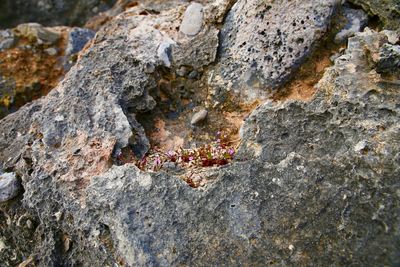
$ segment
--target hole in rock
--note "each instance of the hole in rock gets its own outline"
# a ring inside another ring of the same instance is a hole
[[[206,77],[189,67],[185,67],[187,76],[181,77],[165,69],[158,69],[158,86],[150,92],[158,105],[150,112],[136,114],[137,121],[144,127],[146,135],[150,142],[151,148],[145,156],[140,159],[135,156],[131,148],[124,148],[120,156],[116,159],[115,164],[121,164],[133,162],[144,171],[165,171],[181,177],[190,186],[195,188],[204,184],[204,178],[201,173],[211,167],[223,166],[233,161],[236,150],[240,142],[239,137],[239,130],[243,121],[254,108],[256,104],[246,105],[240,107],[234,104],[228,105],[221,109],[213,108],[207,101],[208,91]],[[192,124],[192,119],[206,109],[207,113],[205,118],[196,123]],[[195,79],[190,77],[198,77]]]

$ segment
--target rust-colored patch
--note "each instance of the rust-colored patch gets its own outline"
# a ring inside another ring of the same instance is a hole
[[[14,80],[16,85],[15,92],[15,96],[8,96],[14,98],[14,101],[2,101],[9,108],[17,109],[27,103],[49,93],[58,83],[64,75],[64,71],[59,59],[63,54],[66,43],[66,33],[63,31],[61,35],[62,37],[57,44],[53,46],[32,44],[28,39],[20,38],[18,43],[14,48],[8,49],[0,52],[0,74],[7,79]],[[54,47],[58,49],[58,54],[51,56],[44,50],[50,47]],[[29,44],[30,48],[26,48]]]
[[[302,65],[293,78],[273,95],[272,99],[276,101],[297,100],[306,101],[310,101],[313,97],[316,91],[315,86],[322,77],[325,71],[325,69],[332,65],[330,58],[333,55],[341,48],[341,46],[335,45],[331,41],[329,45],[327,40],[326,42],[315,50],[315,51],[306,62],[302,64]]]

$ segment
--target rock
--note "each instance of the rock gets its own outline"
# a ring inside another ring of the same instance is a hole
[[[206,118],[208,113],[206,109],[201,109],[201,110],[197,112],[192,116],[191,123],[193,125],[195,125],[202,121]]]
[[[202,5],[198,3],[191,3],[187,8],[184,15],[180,28],[180,32],[190,36],[193,36],[199,33],[202,27],[203,23],[203,5]]]
[[[167,41],[163,41],[159,46],[157,52],[157,54],[159,58],[164,64],[165,66],[170,67],[171,65],[172,58],[171,53],[172,49],[171,46],[173,43],[174,42]]]
[[[345,17],[347,21],[347,23],[343,29],[335,36],[334,41],[337,43],[341,43],[346,41],[348,37],[354,36],[354,34],[361,31],[367,26],[368,20],[368,16],[363,10],[359,9],[353,9],[346,6],[343,7],[343,12]]]
[[[400,6],[398,0],[348,0],[352,3],[362,7],[366,11],[372,16],[378,16],[381,21],[386,29],[395,30],[399,29],[400,25]]]
[[[0,26],[7,28],[12,28],[22,23],[37,22],[47,26],[57,26],[61,25],[74,26],[82,26],[86,21],[97,13],[107,10],[117,1],[115,0],[78,0],[74,1],[64,0],[2,0],[0,4],[0,10],[2,10],[0,17]],[[93,10],[96,6],[98,10]]]
[[[81,51],[87,43],[88,42],[95,36],[95,32],[91,30],[82,28],[74,27],[68,34],[67,45],[65,53],[68,56],[75,54]]]
[[[243,98],[254,99],[265,93],[269,89],[275,89],[287,80],[300,64],[311,52],[314,46],[323,36],[326,31],[333,13],[338,4],[337,0],[321,1],[266,1],[262,2],[255,0],[248,1],[238,0],[228,14],[221,31],[220,60],[219,72],[214,74],[212,83],[222,91],[226,91],[230,86]]]
[[[4,202],[9,200],[17,196],[21,190],[21,186],[19,181],[14,173],[2,173],[4,174],[0,174],[0,202]]]
[[[18,35],[29,39],[29,40],[34,41],[43,42],[49,44],[53,44],[59,40],[60,38],[60,34],[56,32],[50,30],[37,23],[24,23],[26,24],[21,24],[16,27],[16,29],[18,33]]]
[[[384,33],[387,37],[390,44],[395,44],[399,42],[400,40],[400,31],[395,31],[383,30],[382,33]]]
[[[0,30],[0,51],[5,50],[3,49],[8,49],[14,46],[16,42],[16,38],[14,34],[11,30]]]
[[[48,55],[53,56],[57,55],[58,52],[56,48],[52,47],[45,49],[45,51]]]
[[[346,50],[326,72],[317,85],[318,92],[310,102],[296,101],[279,102],[267,101],[254,110],[244,123],[241,132],[241,143],[233,163],[222,167],[200,170],[207,183],[201,188],[192,188],[183,180],[187,177],[181,172],[175,176],[164,172],[143,172],[132,163],[118,165],[112,156],[119,151],[137,151],[140,157],[150,146],[140,124],[156,104],[150,95],[164,76],[173,76],[180,64],[168,57],[171,67],[167,69],[158,52],[161,44],[167,40],[175,41],[172,54],[182,54],[181,37],[178,26],[185,3],[156,14],[141,15],[140,7],[133,7],[110,22],[98,32],[91,45],[84,51],[64,79],[52,92],[0,120],[0,168],[13,170],[21,177],[24,193],[22,202],[16,201],[11,208],[1,206],[2,225],[0,232],[6,246],[0,255],[0,262],[6,266],[15,266],[32,255],[37,266],[113,266],[116,262],[128,266],[256,266],[273,265],[294,266],[399,265],[398,248],[400,221],[400,191],[398,179],[400,175],[399,105],[398,84],[383,78],[376,71],[376,63],[370,61],[370,55],[378,55],[388,39],[386,34],[367,30],[350,38]],[[38,224],[31,230],[14,228],[16,219],[24,212],[32,213]],[[194,55],[198,47],[210,47],[199,51],[214,51],[207,38],[202,44],[197,38],[207,32],[218,31],[214,23],[192,38],[198,42],[187,54]],[[278,3],[288,10],[291,5],[308,10],[311,2],[288,1]],[[243,62],[253,54],[239,50],[236,60]],[[247,29],[265,25],[249,19]],[[248,9],[249,13],[264,14],[256,9]],[[317,8],[327,2],[313,1]],[[217,57],[215,64],[227,58]],[[149,65],[154,66],[154,72],[149,72]],[[199,54],[199,58],[205,59],[207,54]],[[222,68],[211,64],[208,68]],[[257,1],[262,7],[267,2]],[[199,89],[209,89],[207,84]]]
[[[381,48],[379,52],[379,60],[377,64],[376,70],[378,73],[395,74],[395,73],[400,74],[400,45],[385,44]]]

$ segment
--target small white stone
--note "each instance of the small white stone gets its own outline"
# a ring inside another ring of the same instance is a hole
[[[288,248],[289,248],[289,250],[293,251],[294,249],[294,247],[291,243]]]
[[[194,125],[202,121],[206,118],[208,114],[207,110],[203,109],[199,110],[201,111],[196,112],[193,116],[191,120],[191,124]]]
[[[17,196],[20,191],[20,184],[15,174],[13,173],[5,173],[0,175],[0,202],[4,202],[9,200]]]
[[[188,7],[185,12],[184,15],[180,28],[180,32],[181,32],[187,35],[193,36],[199,33],[202,27],[203,21],[203,5],[202,5],[198,3],[193,3],[188,6]]]

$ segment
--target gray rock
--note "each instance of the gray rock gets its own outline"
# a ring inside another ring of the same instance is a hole
[[[354,34],[361,31],[367,26],[368,20],[368,16],[363,10],[359,9],[353,9],[345,6],[344,8],[343,6],[343,12],[345,17],[347,21],[347,23],[343,29],[335,36],[334,41],[337,43],[341,43],[347,40],[348,37],[354,36]]]
[[[91,30],[82,28],[75,27],[68,33],[67,45],[65,53],[68,56],[75,54],[81,51],[88,42],[95,36],[95,32]]]
[[[339,1],[334,0],[325,1],[305,1],[301,0],[291,1],[266,1],[262,2],[255,0],[248,1],[238,0],[230,11],[224,23],[221,33],[220,57],[221,57],[219,72],[214,75],[215,87],[220,87],[222,91],[230,87],[243,97],[252,98],[257,98],[259,94],[263,94],[267,89],[275,89],[288,79],[300,64],[311,52],[316,42],[324,35],[330,22],[331,17]],[[220,80],[225,81],[222,85]]]
[[[19,35],[29,39],[32,40],[37,40],[38,42],[42,42],[50,44],[53,44],[58,41],[61,37],[59,33],[53,31],[48,29],[37,23],[24,23],[26,24],[21,24],[16,27],[16,31],[17,30]]]
[[[21,190],[21,186],[15,174],[16,173],[2,173],[4,174],[0,174],[0,202],[4,202],[9,200],[15,197],[19,194]]]
[[[165,66],[170,67],[171,65],[172,57],[171,53],[172,49],[171,47],[172,43],[167,41],[163,41],[159,46],[157,50],[157,54],[159,58],[164,64]]]
[[[14,34],[11,30],[1,30],[0,33],[0,51],[7,49],[8,49],[14,46],[16,42],[16,38]]]
[[[193,125],[195,125],[202,121],[207,117],[208,113],[206,109],[201,109],[192,116],[191,123]]]
[[[198,3],[191,3],[187,8],[184,15],[180,28],[180,32],[190,36],[193,36],[199,33],[202,27],[203,23],[203,5],[202,5]]]
[[[396,74],[394,73],[400,74],[400,46],[398,45],[386,44],[381,47],[381,48],[379,52],[379,61],[378,61],[376,69],[378,73],[384,73],[389,74],[391,73]]]
[[[113,151],[135,147],[142,152],[148,148],[144,131],[136,119],[136,114],[150,111],[156,105],[148,93],[157,87],[158,68],[166,69],[157,54],[160,44],[168,37],[178,43],[176,24],[182,5],[173,10],[152,16],[132,15],[131,11],[121,14],[98,33],[93,45],[83,52],[79,60],[58,87],[45,97],[31,103],[0,121],[0,168],[13,170],[21,176],[24,189],[23,201],[10,208],[0,207],[10,223],[0,228],[0,235],[5,238],[0,260],[4,266],[15,266],[32,255],[38,266],[113,266],[117,262],[130,266],[260,266],[271,265],[294,266],[399,265],[400,196],[398,178],[400,174],[399,106],[398,84],[382,79],[368,57],[377,54],[387,41],[386,34],[367,31],[349,39],[348,48],[327,71],[318,85],[318,92],[311,102],[267,102],[258,107],[246,120],[242,128],[242,141],[234,163],[220,168],[203,169],[200,175],[208,182],[204,188],[192,188],[179,177],[163,173],[145,173],[129,163],[118,167],[112,160]],[[27,233],[12,227],[25,212],[32,213],[38,225]],[[146,71],[149,64],[156,66],[154,74]],[[298,1],[289,1],[282,6],[292,4],[302,8]]]

